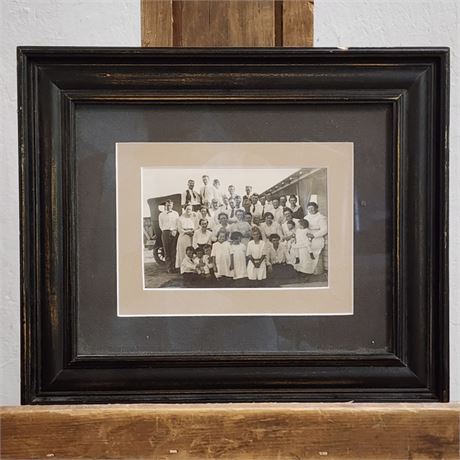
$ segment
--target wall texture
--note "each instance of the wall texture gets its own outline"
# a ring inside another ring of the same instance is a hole
[[[460,129],[459,125],[460,119],[460,1],[453,0],[315,0],[315,18],[314,47],[381,47],[404,46],[451,46],[451,104],[450,135],[450,309],[451,400],[460,401],[460,239],[456,237],[460,231]]]
[[[140,46],[140,0],[0,0],[0,94],[1,106],[0,121],[0,198],[1,202],[0,229],[0,405],[18,404],[20,400],[19,381],[20,375],[19,358],[19,276],[18,195],[16,90],[16,46],[23,45],[76,46]]]
[[[16,45],[135,46],[140,45],[140,0],[0,0],[0,98],[2,102],[0,116],[0,199],[2,204],[0,221],[0,405],[19,404],[19,264],[16,95]],[[456,0],[315,0],[315,47],[413,46],[450,46],[452,50],[451,129],[450,255],[451,271],[451,376],[452,400],[460,400],[460,254],[460,239],[452,237],[460,232],[460,153],[459,105],[460,69],[460,33],[459,29],[460,3]]]

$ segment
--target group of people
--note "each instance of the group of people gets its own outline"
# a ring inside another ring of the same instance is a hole
[[[182,194],[182,215],[173,209],[173,200],[167,200],[164,209],[159,216],[159,223],[168,272],[181,272],[186,286],[203,285],[217,283],[241,285],[247,280],[261,281],[267,278],[292,279],[298,274],[313,274],[317,268],[327,232],[327,218],[319,212],[317,203],[309,202],[305,213],[295,195],[274,196],[254,193],[251,186],[246,186],[244,196],[238,195],[233,185],[228,185],[228,193],[222,193],[218,178],[211,185],[209,177],[205,174],[202,178],[203,184],[198,193],[194,188],[196,183],[192,180],[188,181],[187,189]]]

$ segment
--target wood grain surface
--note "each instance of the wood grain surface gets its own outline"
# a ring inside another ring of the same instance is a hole
[[[172,0],[141,0],[141,36],[142,46],[147,47],[171,47],[173,44],[173,37],[172,35],[173,27],[172,4]]]
[[[309,47],[313,46],[313,0],[285,0],[283,3],[283,37],[282,46],[287,47]]]
[[[141,0],[142,47],[262,47],[285,46],[313,46],[313,0],[169,0]]]
[[[60,406],[4,408],[1,412],[1,454],[4,459],[52,458],[57,459],[95,458],[130,459],[279,459],[305,459],[316,458],[341,459],[459,459],[459,420],[460,406],[451,404],[398,404],[384,405],[352,404],[241,404],[211,405],[119,405],[97,406]]]

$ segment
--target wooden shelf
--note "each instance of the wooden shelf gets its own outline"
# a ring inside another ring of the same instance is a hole
[[[55,459],[98,458],[125,459],[265,459],[307,459],[314,458],[337,459],[459,459],[459,422],[460,406],[456,404],[351,404],[261,404],[153,405],[59,406],[27,406],[2,409],[1,414],[1,459],[51,458]]]

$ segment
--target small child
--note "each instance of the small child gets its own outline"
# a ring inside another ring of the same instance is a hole
[[[208,256],[205,255],[203,247],[199,247],[195,249],[195,254],[196,256],[194,260],[196,266],[196,270],[197,274],[204,277],[209,275],[210,273],[208,261]]]
[[[233,272],[233,279],[238,280],[243,279],[248,277],[247,271],[246,256],[246,246],[241,243],[242,238],[242,234],[237,231],[231,233],[230,259],[231,261],[230,268]]]
[[[312,249],[312,245],[311,243],[312,239],[309,235],[309,225],[308,221],[304,219],[300,219],[298,222],[298,227],[295,233],[295,242],[293,246],[298,252],[296,255],[296,259],[294,267],[297,271],[308,274],[310,274],[313,272],[312,267],[312,262],[315,258]]]
[[[233,272],[230,268],[231,261],[230,258],[230,244],[227,240],[227,235],[226,230],[222,229],[217,232],[217,241],[213,245],[211,254],[215,272],[215,277],[224,281],[229,278],[233,278]]]
[[[210,275],[210,280],[215,279],[214,270],[214,266],[212,258],[212,245],[210,244],[205,244],[203,247],[207,262],[206,262],[208,266]]]
[[[194,260],[194,256],[195,252],[193,246],[187,246],[185,252],[186,254],[181,264],[180,269],[180,273],[182,274],[184,281],[184,286],[188,287],[192,284],[197,280],[196,265]]]
[[[286,244],[287,256],[287,263],[294,265],[296,259],[298,255],[298,251],[293,247],[295,242],[295,238],[296,226],[295,221],[289,220],[283,224],[284,230],[283,235],[283,240]]]

